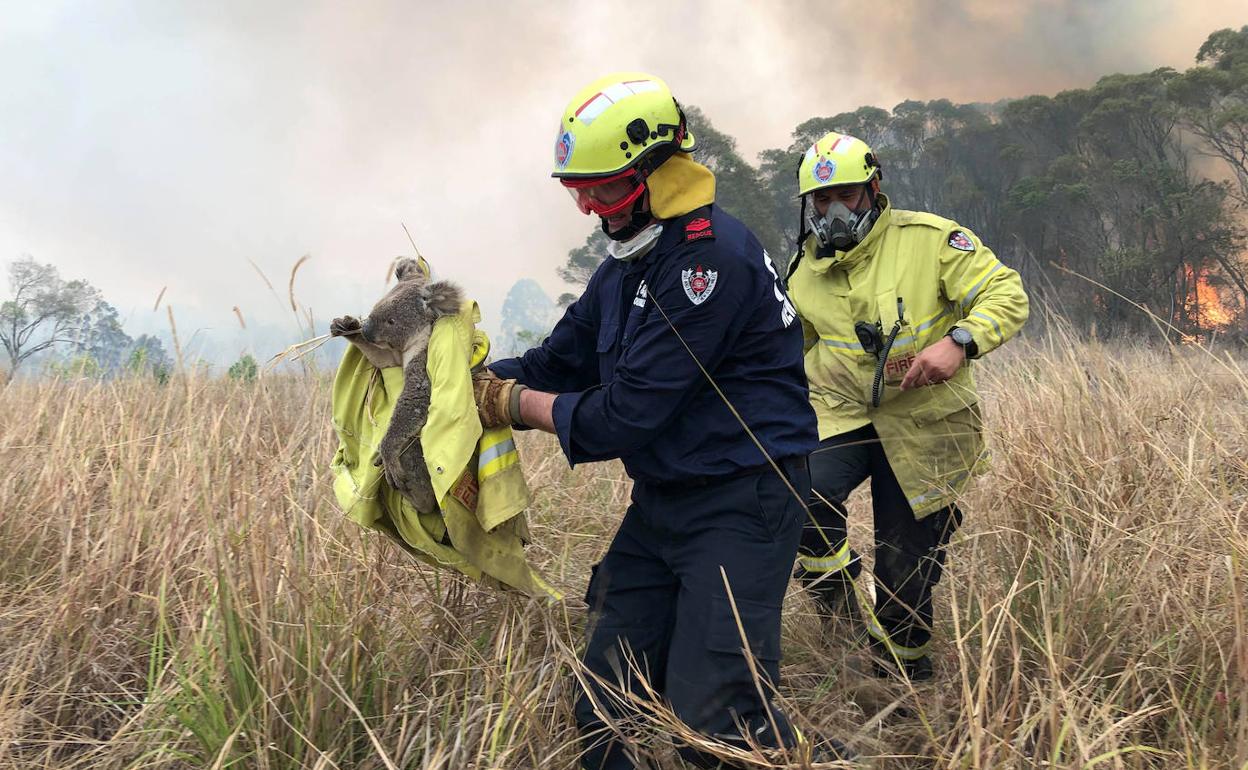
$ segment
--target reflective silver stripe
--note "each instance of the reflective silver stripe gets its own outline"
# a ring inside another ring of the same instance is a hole
[[[918,327],[917,332],[921,333],[931,328],[939,320],[950,314],[950,308],[946,307],[937,315],[931,319],[923,323]]]
[[[847,540],[835,554],[825,557],[818,557],[803,555],[798,556],[798,563],[807,572],[818,572],[829,573],[842,570],[849,566],[851,559],[851,550]]]
[[[862,345],[857,342],[848,342],[826,338],[821,338],[822,343],[828,346],[836,348],[849,350],[862,351],[863,349]]]
[[[1000,341],[1004,339],[999,325],[996,320],[985,314],[978,311],[971,312],[971,316],[972,316],[981,318],[991,323]]]
[[[932,318],[924,322],[918,326],[914,335],[899,338],[894,342],[894,346],[904,345],[913,343],[918,336],[930,329],[935,324],[943,318],[949,315],[951,310],[947,307],[938,314]]]
[[[984,284],[993,274],[1003,267],[1003,263],[998,261],[994,267],[978,282],[972,287],[965,298],[960,302],[961,306],[964,310],[968,307]]]
[[[951,475],[947,483],[948,489],[942,490],[934,488],[929,491],[910,499],[909,504],[913,508],[929,500],[948,495],[953,492],[953,487],[961,483],[969,477],[971,472],[968,470]]]
[[[871,612],[867,619],[867,631],[874,638],[883,644],[897,658],[910,661],[919,659],[926,655],[929,645],[925,644],[919,647],[907,647],[892,641],[885,632]]]
[[[507,439],[483,451],[479,457],[478,468],[482,469],[491,462],[508,453],[515,451],[516,447],[513,439]]]

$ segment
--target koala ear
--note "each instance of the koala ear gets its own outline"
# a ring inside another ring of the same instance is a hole
[[[425,290],[426,304],[436,317],[451,315],[458,313],[463,301],[463,297],[461,289],[453,283],[448,281],[439,281],[428,286]]]
[[[428,263],[422,259],[403,258],[398,260],[395,266],[395,276],[398,281],[411,280],[428,280],[430,274]]]

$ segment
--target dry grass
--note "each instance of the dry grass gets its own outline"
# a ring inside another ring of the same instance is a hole
[[[324,379],[271,377],[253,385],[203,380],[12,383],[0,400],[0,565],[0,767],[510,768],[575,766],[573,660],[584,615],[578,600],[555,607],[488,591],[421,566],[343,519],[334,506],[327,468],[333,447]],[[845,670],[847,647],[824,639],[807,599],[794,592],[786,608],[783,698],[806,732],[846,736],[881,768],[1248,767],[1248,376],[1242,366],[1198,353],[1019,344],[997,357],[983,375],[997,461],[966,501],[969,520],[952,547],[951,567],[938,595],[937,681],[917,688],[866,681]],[[628,485],[613,463],[568,470],[549,437],[527,435],[522,446],[536,496],[532,556],[570,597],[578,597],[622,510]],[[865,498],[854,498],[855,538],[863,542]]]

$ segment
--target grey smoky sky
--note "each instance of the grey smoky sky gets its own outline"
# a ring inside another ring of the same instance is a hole
[[[1248,22],[1242,0],[1093,0],[838,2],[359,2],[166,2],[0,2],[0,262],[27,253],[96,284],[139,327],[158,324],[150,308],[162,286],[176,311],[202,326],[231,326],[235,304],[251,319],[281,318],[284,310],[246,261],[260,265],[284,297],[289,268],[305,252],[313,257],[299,272],[295,293],[320,319],[368,308],[391,257],[410,250],[399,224],[405,222],[440,275],[457,280],[482,302],[492,327],[506,290],[520,277],[535,277],[552,295],[564,289],[553,271],[593,227],[548,175],[558,114],[579,86],[606,72],[636,68],[664,76],[680,100],[697,105],[748,154],[789,143],[792,126],[807,118],[871,104],[889,108],[906,98],[983,101],[1090,85],[1102,74],[1188,66],[1209,31]]]

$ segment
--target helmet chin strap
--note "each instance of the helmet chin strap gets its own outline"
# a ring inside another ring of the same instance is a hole
[[[628,241],[641,232],[652,220],[651,212],[642,208],[648,196],[642,195],[637,200],[633,206],[629,223],[615,232],[610,230],[607,217],[601,218],[601,229],[608,238],[615,241]]]

